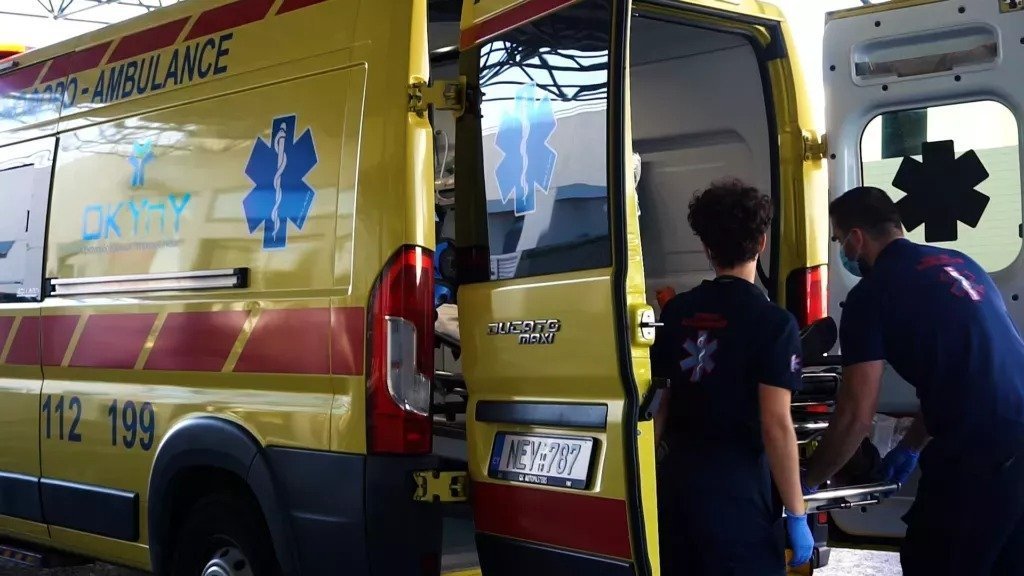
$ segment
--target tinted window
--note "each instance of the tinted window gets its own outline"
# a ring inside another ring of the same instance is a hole
[[[886,190],[898,204],[910,239],[962,251],[973,258],[989,272],[999,271],[1009,266],[1021,251],[1022,200],[1017,122],[1012,112],[999,102],[983,101],[888,113],[875,118],[868,125],[862,138],[863,183]]]
[[[559,273],[611,266],[607,176],[607,117],[610,11],[607,0],[591,0],[569,7],[499,37],[480,48],[481,120],[489,245],[491,258],[491,280]]]

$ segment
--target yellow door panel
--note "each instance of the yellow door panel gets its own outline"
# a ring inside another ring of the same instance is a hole
[[[652,429],[636,421],[641,394],[650,384],[648,345],[634,323],[646,302],[635,190],[623,177],[631,152],[628,148],[624,78],[613,72],[625,64],[626,39],[614,31],[626,29],[627,5],[617,2],[486,2],[463,4],[463,70],[483,94],[479,113],[460,117],[457,160],[459,242],[487,254],[489,269],[467,271],[477,282],[460,286],[458,297],[463,366],[470,398],[467,420],[474,512],[482,571],[542,571],[554,561],[579,573],[657,574],[657,532]]]
[[[41,294],[41,276],[48,197],[56,139],[47,138],[36,141],[0,148],[0,260],[0,301],[5,303],[0,311],[0,431],[0,524],[0,531],[43,540],[48,538],[38,491],[40,471],[38,427],[42,376],[39,360],[38,317],[38,300]]]

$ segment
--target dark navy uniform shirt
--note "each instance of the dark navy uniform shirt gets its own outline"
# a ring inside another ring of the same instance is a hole
[[[1008,314],[1005,304],[993,281],[976,262],[959,252],[914,243],[902,238],[885,247],[866,276],[850,292],[843,309],[840,333],[840,342],[844,365],[886,359],[900,376],[915,387],[927,429],[937,445],[956,455],[966,450],[982,450],[1004,441],[1016,441],[1024,430],[1024,342]]]
[[[666,437],[673,453],[681,449],[722,451],[746,453],[756,460],[763,454],[760,423],[759,383],[796,391],[800,385],[801,353],[798,328],[792,315],[772,303],[758,287],[744,280],[731,277],[720,277],[677,296],[667,303],[661,315],[663,326],[659,331],[651,353],[654,376],[671,378],[671,393]]]

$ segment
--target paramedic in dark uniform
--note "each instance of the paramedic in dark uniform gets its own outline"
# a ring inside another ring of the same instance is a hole
[[[695,196],[689,207],[689,223],[703,245],[718,277],[671,299],[662,310],[660,328],[651,352],[654,375],[671,379],[671,388],[656,417],[656,434],[668,449],[658,465],[660,544],[663,574],[667,576],[781,576],[785,574],[785,545],[779,538],[783,513],[773,501],[772,476],[781,495],[795,566],[808,562],[814,548],[800,485],[797,441],[791,418],[791,395],[800,383],[801,362],[798,329],[792,316],[769,301],[764,292],[754,284],[758,254],[764,250],[772,212],[770,199],[738,181],[716,184]]]
[[[908,529],[900,555],[905,576],[980,575],[1024,575],[1024,344],[993,281],[975,261],[959,252],[907,241],[897,207],[883,190],[861,186],[834,200],[829,211],[845,268],[862,278],[849,294],[842,313],[840,341],[843,364],[843,382],[831,424],[808,464],[803,483],[811,490],[834,474],[871,430],[885,362],[916,389],[921,411],[901,443],[883,458],[883,469],[890,481],[905,482],[920,457],[921,473],[916,500],[904,519]]]

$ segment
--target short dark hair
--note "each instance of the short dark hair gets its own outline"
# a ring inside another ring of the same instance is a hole
[[[737,179],[730,179],[713,183],[710,187],[694,195],[689,205],[688,221],[692,229],[710,253],[711,258],[718,267],[728,268],[753,260],[758,254],[762,237],[767,233],[773,216],[772,200],[757,189]]]
[[[887,237],[898,231],[902,231],[902,221],[897,206],[887,193],[876,187],[862,186],[851,189],[831,202],[828,212],[835,226],[843,231],[848,232],[855,228],[859,228],[872,237]]]

